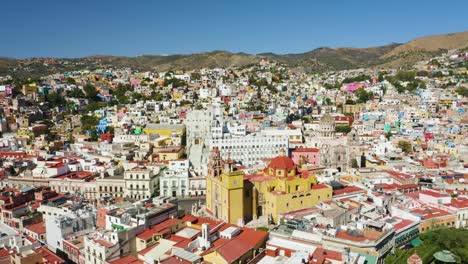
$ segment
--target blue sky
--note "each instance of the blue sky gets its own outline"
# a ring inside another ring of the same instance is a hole
[[[6,0],[0,2],[0,56],[20,58],[31,57],[76,57],[100,54],[133,56],[144,54],[172,54],[202,52],[216,50],[226,50],[237,52],[259,53],[263,52],[292,53],[304,52],[319,47],[364,47],[382,45],[392,42],[405,42],[415,37],[468,30],[468,16],[464,13],[468,8],[468,0],[439,1],[399,0],[386,1],[348,0],[305,0],[301,1],[291,0],[280,1],[268,0],[233,0],[229,1],[219,0],[129,0],[125,1],[87,0],[72,1],[56,0]]]

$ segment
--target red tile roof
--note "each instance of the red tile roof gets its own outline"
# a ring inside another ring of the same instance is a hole
[[[452,213],[433,207],[429,206],[426,207],[418,208],[411,211],[410,212],[410,213],[415,214],[421,216],[421,219],[424,220],[428,220],[428,219],[440,217],[452,215]]]
[[[176,225],[182,221],[178,219],[169,219],[161,223],[153,226],[147,229],[143,232],[136,236],[140,239],[144,239],[145,240],[151,237],[156,234],[160,234],[169,232],[170,234],[170,230],[165,230],[172,226]]]
[[[331,188],[331,187],[325,184],[317,184],[311,187],[313,188],[310,189],[327,189]]]
[[[268,236],[268,232],[261,231],[249,228],[241,228],[241,233],[230,240],[220,238],[213,243],[213,247],[203,253],[202,255],[208,254],[216,250],[229,263],[231,263],[238,259],[249,251],[260,244],[265,242]],[[236,225],[225,224],[222,229],[225,229],[231,226],[235,226]]]
[[[454,207],[458,209],[463,209],[468,208],[468,199],[466,198],[455,198],[457,199],[452,199],[450,204],[447,205],[453,207]]]
[[[383,172],[386,172],[388,174],[394,179],[400,182],[404,182],[405,181],[414,178],[411,175],[404,173],[388,170],[384,170]]]
[[[156,245],[153,245],[142,250],[138,252],[138,255],[144,255],[150,251],[159,244],[154,244]]]
[[[13,250],[10,254],[10,250],[8,250],[4,248],[0,249],[0,257],[3,257],[7,256],[12,255],[14,251]]]
[[[131,255],[124,257],[114,261],[110,262],[110,264],[144,264],[144,261],[140,260],[136,257]]]
[[[342,189],[332,191],[334,196],[339,196],[349,194],[360,193],[364,193],[365,191],[365,190],[356,186],[348,186]]]
[[[114,245],[108,241],[101,239],[95,239],[94,242],[100,244],[100,245],[106,247],[110,247]]]
[[[414,223],[416,222],[406,219],[402,219],[398,218],[396,219],[400,219],[400,222],[395,225],[394,225],[393,229],[397,232],[400,230],[404,229]]]
[[[272,180],[275,178],[273,177],[261,175],[246,175],[244,178],[248,179],[253,182],[260,182]]]
[[[160,263],[163,264],[192,264],[192,262],[179,258],[175,256],[173,256],[171,257],[161,261]]]
[[[430,196],[439,198],[448,197],[449,195],[439,193],[439,192],[427,190],[423,190],[425,191],[421,191],[420,194],[422,194]]]
[[[225,244],[216,249],[216,250],[228,263],[232,263],[247,253],[252,248],[250,247],[242,241],[237,239],[233,239],[235,240],[230,240]]]
[[[292,159],[286,156],[279,156],[272,159],[268,167],[270,168],[277,169],[286,170],[290,170],[295,169],[296,166],[295,165]]]
[[[319,152],[319,149],[317,148],[306,148],[298,147],[300,148],[296,148],[296,149],[292,151],[295,152]]]
[[[198,220],[198,218],[192,215],[184,215],[182,219],[180,219],[184,222],[189,222],[193,223]]]
[[[329,250],[321,248],[317,248],[313,254],[312,257],[312,261],[309,263],[314,263],[321,264],[330,263],[326,260],[332,260],[339,261],[341,262],[343,258],[342,257],[342,253],[337,251]]]
[[[42,257],[47,261],[47,263],[61,264],[66,262],[51,251],[44,246],[33,250],[37,253],[42,253]]]
[[[40,223],[33,224],[26,227],[24,227],[34,233],[39,234],[44,234],[46,233],[46,229],[45,224],[44,222],[38,222]]]

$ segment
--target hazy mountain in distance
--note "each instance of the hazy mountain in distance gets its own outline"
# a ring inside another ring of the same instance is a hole
[[[393,43],[383,46],[364,48],[332,48],[324,47],[315,49],[305,53],[287,54],[264,53],[260,54],[234,53],[227,51],[216,51],[183,55],[144,55],[135,57],[113,56],[100,55],[71,59],[61,59],[72,63],[65,64],[61,63],[43,63],[44,60],[50,61],[54,59],[25,59],[14,60],[0,57],[0,75],[8,74],[21,75],[40,75],[87,68],[91,69],[110,66],[121,67],[129,67],[140,70],[166,71],[171,70],[190,70],[203,68],[226,67],[244,66],[259,62],[263,58],[286,64],[291,67],[298,67],[310,72],[318,72],[328,70],[340,70],[367,67],[377,67],[381,68],[396,67],[407,67],[412,65],[417,61],[429,58],[442,53],[450,49],[460,49],[468,47],[468,31],[463,32],[429,36],[418,38],[402,44]],[[20,66],[14,73],[12,68]]]

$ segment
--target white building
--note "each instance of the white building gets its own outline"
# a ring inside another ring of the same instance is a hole
[[[223,112],[222,106],[218,104],[214,104],[206,110],[194,110],[187,113],[187,117],[185,121],[186,129],[186,133],[187,151],[190,164],[194,169],[205,174],[208,172],[206,166],[208,162],[209,152],[209,144],[212,136],[212,132],[216,131],[216,136],[222,136]]]
[[[221,153],[222,159],[232,159],[248,166],[256,164],[259,160],[267,158],[272,158],[279,155],[281,149],[289,149],[290,132],[282,133],[282,131],[263,134],[263,133],[246,134],[246,129],[245,124],[237,121],[231,121],[225,122],[223,114],[224,110],[222,104],[215,103],[207,109],[209,110],[196,110],[188,113],[186,122],[187,132],[187,150],[190,163],[195,170],[200,171],[203,175],[207,173],[207,167],[209,153],[214,147],[218,147]],[[295,130],[291,132],[296,140],[302,141],[302,135],[299,129],[297,134]]]
[[[289,147],[289,138],[286,136],[268,136],[254,132],[253,134],[249,134],[243,137],[231,137],[215,138],[210,141],[210,151],[217,146],[223,159],[231,159],[239,162],[246,166],[250,166],[256,164],[258,160],[275,157],[280,154],[281,149],[287,150]]]
[[[159,189],[160,187],[160,195],[165,196],[170,196],[174,197],[179,196],[185,196],[189,195],[189,161],[186,159],[182,160],[171,160],[168,165],[168,169],[163,172],[160,178]]]
[[[46,240],[50,248],[54,250],[59,249],[63,251],[63,240],[67,240],[80,233],[91,231],[95,228],[96,224],[96,212],[90,207],[88,207],[87,210],[80,210],[73,212],[69,213],[66,215],[50,216],[45,218],[46,232]]]
[[[303,139],[302,130],[300,129],[296,129],[282,128],[272,127],[261,131],[262,134],[268,136],[283,136],[288,137],[290,146],[297,144],[301,144],[303,143]]]
[[[124,177],[125,185],[124,196],[134,199],[138,199],[138,200],[152,197],[154,193],[158,190],[158,186],[159,174],[154,173],[154,171],[150,169],[143,167],[136,167],[131,169],[124,172]]]
[[[118,236],[116,233],[112,232],[101,233],[95,233],[92,235],[84,237],[84,242],[85,264],[104,264],[109,262],[120,258],[120,248]]]
[[[116,135],[113,139],[113,143],[127,143],[131,142],[137,144],[135,145],[139,145],[142,143],[149,142],[154,140],[159,137],[158,136],[153,134],[142,134],[138,135],[134,134],[123,134],[119,135]]]
[[[32,171],[32,175],[33,177],[42,178],[49,178],[54,177],[68,173],[70,171],[68,165],[64,163],[45,161],[38,161],[37,164],[36,169],[35,167]]]
[[[225,84],[223,84],[218,87],[220,96],[230,96],[232,92],[232,90],[230,86]]]

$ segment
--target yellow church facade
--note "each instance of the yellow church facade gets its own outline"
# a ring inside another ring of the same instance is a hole
[[[223,170],[219,169],[222,167],[222,160],[216,158],[218,154],[212,155],[209,168],[210,172],[207,178],[207,212],[217,218],[233,224],[239,224],[240,221],[245,222],[265,215],[272,223],[278,223],[282,214],[311,207],[317,204],[321,201],[327,201],[332,199],[332,189],[329,185],[317,184],[316,176],[305,172],[299,173],[293,161],[283,154],[271,160],[270,164],[263,170],[258,172],[254,175],[246,175],[241,171],[237,171],[233,170],[231,163],[228,163]],[[215,148],[214,153],[218,153]]]
[[[237,171],[232,168],[232,164],[227,163],[223,165],[218,151],[212,154],[210,162],[209,175],[207,178],[206,193],[206,204],[207,210],[211,215],[228,223],[238,224],[241,218],[243,220],[248,213],[244,211],[244,175],[242,171]]]

